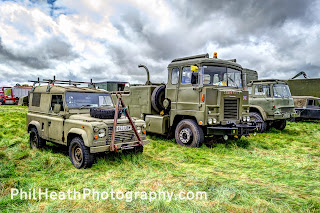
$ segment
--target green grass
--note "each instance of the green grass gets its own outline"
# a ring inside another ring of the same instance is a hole
[[[70,161],[64,148],[50,143],[44,150],[30,150],[28,142],[28,135],[26,131],[26,108],[15,106],[0,106],[0,210],[6,212],[18,211],[39,212],[66,212],[70,211],[85,212],[97,211],[102,212],[116,211],[165,212],[301,212],[320,212],[320,123],[303,122],[299,123],[289,123],[284,131],[273,130],[256,136],[239,140],[216,144],[211,148],[204,146],[197,148],[187,148],[179,146],[172,140],[166,140],[160,137],[149,136],[150,144],[146,145],[142,155],[128,156],[118,153],[99,157],[91,169],[79,170],[74,167]],[[30,188],[47,188],[51,191],[66,191],[70,188],[80,191],[84,188],[94,188],[102,191],[119,190],[123,192],[128,191],[152,191],[163,190],[177,193],[181,191],[207,191],[208,200],[174,200],[170,202],[158,200],[151,201],[145,200],[134,200],[130,202],[115,200],[41,200],[22,200],[15,198],[11,200],[10,195],[11,188],[20,188],[26,191]]]

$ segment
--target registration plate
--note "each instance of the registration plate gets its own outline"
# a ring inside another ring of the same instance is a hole
[[[117,132],[122,131],[128,131],[132,130],[132,127],[130,126],[117,126],[116,129]]]

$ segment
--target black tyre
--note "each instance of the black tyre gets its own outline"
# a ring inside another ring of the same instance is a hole
[[[84,145],[82,138],[78,137],[74,137],[76,138],[73,138],[69,146],[69,156],[74,166],[79,169],[82,168],[90,168],[92,165],[94,161],[94,155],[90,153],[90,149]]]
[[[113,108],[90,108],[90,116],[93,117],[103,119],[114,119],[115,111],[115,109]],[[121,117],[121,113],[119,111],[118,116],[119,119]]]
[[[267,123],[265,122],[260,114],[260,113],[255,112],[251,112],[249,113],[250,119],[251,121],[255,121],[259,122],[257,124],[258,129],[260,129],[257,131],[261,132],[261,133],[266,131],[267,129]]]
[[[204,140],[204,135],[203,131],[194,120],[188,119],[179,122],[175,130],[175,138],[177,143],[182,146],[193,147],[200,147],[202,144]]]
[[[285,129],[286,125],[286,120],[282,119],[284,120],[277,120],[273,125],[273,127],[281,131]]]
[[[165,85],[160,85],[153,90],[151,98],[151,103],[154,110],[159,113],[160,112],[166,108],[163,106],[163,102],[165,99]]]
[[[40,137],[36,128],[32,128],[30,132],[29,143],[30,141],[30,147],[33,149],[39,149],[43,148],[46,144],[46,141]]]

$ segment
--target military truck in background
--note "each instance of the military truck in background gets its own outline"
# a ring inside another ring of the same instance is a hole
[[[29,140],[31,148],[42,148],[48,141],[60,144],[66,146],[69,151],[69,157],[76,168],[88,168],[93,164],[96,153],[121,150],[128,153],[135,153],[143,151],[143,145],[147,143],[145,127],[146,129],[145,121],[138,119],[131,119],[125,110],[126,116],[116,116],[118,111],[114,109],[114,104],[109,92],[92,88],[74,86],[85,82],[78,82],[51,80],[38,81],[32,81],[38,83],[48,83],[47,86],[35,86],[30,93],[29,109],[27,115],[27,130],[30,134]],[[67,86],[61,86],[56,84],[60,83],[65,84],[71,83]]]
[[[232,138],[239,138],[255,132],[256,128],[256,123],[250,121],[249,113],[248,92],[242,90],[243,85],[242,68],[235,60],[224,60],[218,59],[216,53],[213,58],[209,58],[209,54],[204,54],[187,57],[174,59],[168,66],[168,84],[155,84],[150,82],[148,68],[143,65],[138,65],[146,69],[148,78],[145,85],[131,86],[122,93],[123,100],[127,103],[131,116],[140,117],[146,121],[146,128],[147,132],[170,136],[174,136],[177,143],[183,146],[194,147],[198,147],[205,141],[205,137],[214,140],[218,140]]]
[[[247,84],[247,88],[250,96],[249,100],[250,110],[250,119],[260,121],[258,125],[261,133],[267,130],[272,127],[282,131],[286,126],[286,122],[288,119],[295,118],[299,116],[297,112],[295,111],[294,102],[289,89],[288,85],[284,81],[272,79],[267,79],[263,80],[254,80]]]

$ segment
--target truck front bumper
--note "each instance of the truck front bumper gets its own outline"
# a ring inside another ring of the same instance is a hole
[[[282,119],[288,119],[293,118],[300,117],[300,113],[294,112],[296,113],[287,113],[275,114],[274,117],[275,120]]]
[[[257,132],[258,130],[256,124],[257,123],[251,122],[253,123],[245,124],[236,124],[225,126],[213,126],[207,127],[207,134],[210,135],[228,135],[237,136],[235,135],[242,136],[247,136],[251,133]]]
[[[117,143],[114,144],[117,146],[117,150],[125,149],[126,147],[126,149],[131,146],[133,147],[135,146],[139,146],[139,142],[137,141],[132,141],[134,142]],[[110,151],[110,145],[103,145],[105,146],[90,147],[90,153],[94,153],[105,152]],[[142,140],[143,145],[145,145],[149,143],[150,142],[146,139],[144,140]]]

